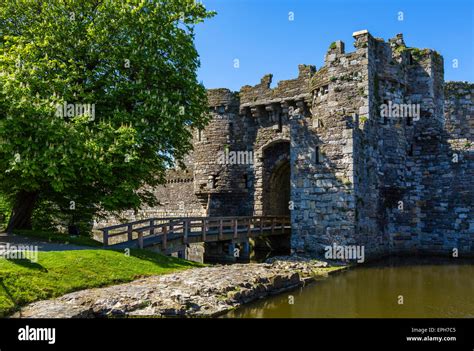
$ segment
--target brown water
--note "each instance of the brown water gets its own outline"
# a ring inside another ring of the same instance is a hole
[[[342,272],[328,278],[298,289],[251,303],[229,313],[223,317],[283,318],[372,317],[377,318],[426,317],[474,317],[474,261],[427,259],[398,259],[388,260]],[[399,296],[403,296],[403,304],[399,304]],[[290,304],[292,297],[295,303]]]

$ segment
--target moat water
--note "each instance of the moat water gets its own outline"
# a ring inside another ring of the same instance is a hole
[[[474,260],[464,261],[457,259],[447,260],[436,258],[392,258],[338,273],[323,280],[317,281],[305,287],[251,303],[227,314],[223,317],[252,318],[355,318],[363,317],[370,318],[400,318],[407,317],[431,318],[474,317]]]

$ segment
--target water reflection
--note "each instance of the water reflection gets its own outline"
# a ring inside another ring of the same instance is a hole
[[[264,318],[301,317],[396,317],[474,317],[474,261],[432,259],[394,258],[345,272],[302,288],[250,304],[228,314],[224,317],[255,317]],[[294,304],[289,304],[288,294],[294,296]],[[398,304],[399,295],[403,297],[403,304]]]

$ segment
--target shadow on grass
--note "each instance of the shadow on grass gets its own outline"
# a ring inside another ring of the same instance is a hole
[[[3,277],[0,277],[0,288],[2,288],[5,292],[6,296],[12,301],[14,305],[13,307],[8,309],[9,310],[0,310],[0,318],[2,318],[16,311],[20,310],[19,304],[16,302],[13,296],[5,284],[3,280]]]
[[[177,258],[163,255],[149,251],[145,250],[137,249],[130,249],[130,255],[139,259],[148,261],[158,265],[163,268],[196,267],[201,267],[205,265],[198,263]],[[119,250],[111,250],[118,252],[123,254],[123,251]]]
[[[48,270],[40,264],[36,262],[34,262],[28,259],[8,259],[6,260],[14,264],[21,266],[25,268],[38,270],[44,272],[48,272]]]

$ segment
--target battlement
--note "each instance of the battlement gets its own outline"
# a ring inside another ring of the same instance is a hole
[[[463,255],[474,254],[474,218],[472,177],[474,168],[473,145],[474,84],[466,82],[444,82],[443,57],[434,50],[407,47],[403,35],[399,33],[386,41],[372,36],[368,30],[353,32],[354,50],[347,53],[344,42],[338,40],[331,43],[325,55],[324,65],[318,70],[313,65],[299,65],[297,78],[281,81],[272,88],[272,74],[264,75],[259,84],[243,86],[238,93],[227,89],[208,89],[207,94],[211,119],[205,129],[193,131],[193,150],[186,162],[187,170],[169,170],[166,187],[156,190],[163,204],[159,211],[167,214],[218,216],[282,215],[291,217],[292,231],[291,246],[294,251],[322,254],[322,247],[333,243],[364,246],[369,258],[388,254],[421,252],[447,255],[455,248]],[[396,115],[381,114],[383,107],[394,106],[417,106]]]
[[[208,106],[213,108],[226,107],[234,106],[238,106],[239,102],[239,99],[237,94],[226,88],[219,88],[215,89],[208,89],[207,92]]]
[[[474,84],[466,81],[449,81],[445,83],[444,88],[446,98],[453,98],[460,99],[464,98],[467,99],[471,99],[474,94]]]
[[[262,78],[260,83],[254,86],[245,85],[241,88],[240,93],[241,103],[243,107],[261,104],[265,104],[277,102],[287,99],[295,99],[306,96],[308,93],[308,85],[309,81],[316,71],[315,65],[298,65],[299,72],[298,77],[295,79],[280,81],[274,89],[270,88],[272,80],[272,74],[268,74],[263,77]]]
[[[386,101],[414,103],[424,103],[424,115],[436,115],[440,122],[442,114],[441,104],[435,102],[442,100],[443,90],[443,59],[436,51],[429,49],[408,48],[401,33],[387,40],[373,37],[368,30],[353,32],[355,51],[345,53],[345,42],[338,40],[331,43],[325,56],[325,64],[318,71],[314,65],[298,65],[299,73],[297,78],[278,82],[276,87],[271,88],[273,74],[267,74],[262,77],[260,83],[253,86],[245,85],[237,93],[226,89],[210,89],[207,94],[211,110],[220,114],[236,109],[239,116],[274,119],[279,113],[289,118],[289,110],[298,108],[301,113],[307,117],[315,113],[322,116],[326,115],[356,113],[370,118],[378,113],[378,106]],[[369,103],[369,94],[372,98]]]

